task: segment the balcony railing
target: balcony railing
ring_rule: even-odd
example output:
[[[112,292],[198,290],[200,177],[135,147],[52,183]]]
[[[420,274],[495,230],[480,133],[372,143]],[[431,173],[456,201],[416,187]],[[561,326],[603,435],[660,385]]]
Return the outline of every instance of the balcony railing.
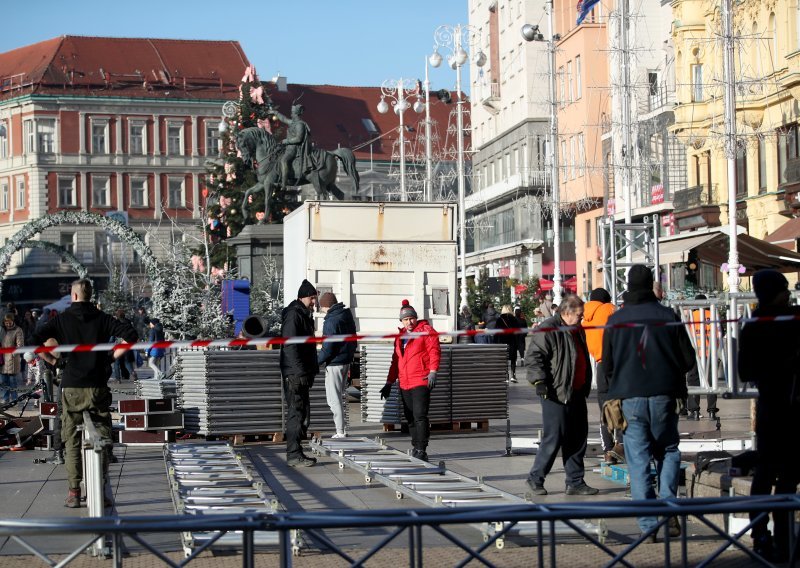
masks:
[[[673,197],[673,205],[675,211],[683,211],[702,206],[711,205],[715,205],[714,196],[714,189],[713,184],[703,184],[676,191]]]

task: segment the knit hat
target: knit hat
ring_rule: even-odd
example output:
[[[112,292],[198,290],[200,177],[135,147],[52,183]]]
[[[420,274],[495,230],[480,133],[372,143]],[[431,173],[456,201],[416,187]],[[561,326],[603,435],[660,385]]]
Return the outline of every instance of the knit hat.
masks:
[[[611,297],[609,292],[603,288],[597,288],[592,290],[589,297],[589,301],[597,301],[603,303],[611,303]]]
[[[408,317],[418,318],[417,313],[415,309],[410,304],[408,300],[404,299],[402,302],[402,306],[400,311],[399,318],[401,320]]]
[[[304,279],[298,291],[297,298],[304,298],[308,297],[317,296],[317,291],[315,287],[308,280]]]
[[[319,304],[321,308],[329,308],[337,303],[337,299],[335,295],[331,292],[325,292],[320,296],[319,300]]]
[[[753,288],[760,304],[770,304],[780,292],[788,290],[788,280],[779,272],[772,269],[766,269],[756,272],[752,280]]]
[[[643,265],[635,265],[629,270],[627,281],[627,287],[628,291],[636,291],[647,290],[652,291],[654,279],[651,269]]]

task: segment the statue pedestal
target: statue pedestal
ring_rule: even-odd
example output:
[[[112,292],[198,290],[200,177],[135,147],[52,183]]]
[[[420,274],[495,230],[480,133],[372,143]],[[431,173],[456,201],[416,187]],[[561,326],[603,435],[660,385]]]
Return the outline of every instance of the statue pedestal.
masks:
[[[258,282],[264,275],[264,261],[270,258],[275,259],[277,274],[283,274],[283,224],[255,224],[246,226],[236,237],[228,239],[228,243],[236,248],[238,263],[238,270],[239,278],[249,279],[251,283]]]

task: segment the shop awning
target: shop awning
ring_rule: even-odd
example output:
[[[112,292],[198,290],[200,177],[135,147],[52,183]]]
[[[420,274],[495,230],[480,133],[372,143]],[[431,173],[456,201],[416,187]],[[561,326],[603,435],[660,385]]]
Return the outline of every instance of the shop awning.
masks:
[[[800,236],[800,216],[787,221],[775,231],[765,237],[765,241],[785,249],[795,251],[796,244]]]
[[[729,237],[725,232],[716,231],[697,235],[691,234],[663,240],[659,243],[659,263],[662,265],[686,262],[690,250],[696,249],[700,260],[716,266],[721,266],[728,261],[729,247]],[[746,269],[745,275],[750,275],[761,269],[770,268],[785,272],[800,271],[800,254],[745,234],[738,234],[737,245],[739,261]],[[643,262],[644,257],[641,253],[633,254],[633,262]]]

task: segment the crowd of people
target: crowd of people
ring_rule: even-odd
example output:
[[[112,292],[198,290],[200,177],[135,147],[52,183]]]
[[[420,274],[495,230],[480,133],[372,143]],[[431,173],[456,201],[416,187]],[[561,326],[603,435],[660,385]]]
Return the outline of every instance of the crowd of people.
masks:
[[[681,459],[678,420],[688,402],[692,419],[698,414],[699,400],[689,397],[687,385],[698,384],[695,346],[702,350],[712,338],[705,309],[695,310],[690,325],[669,325],[680,322],[679,314],[661,303],[662,293],[649,268],[638,264],[629,270],[623,301],[616,308],[607,290],[593,289],[586,303],[575,294],[566,294],[557,307],[545,300],[529,323],[520,309],[504,304],[499,313],[487,302],[476,324],[467,308],[459,313],[459,323],[477,343],[494,340],[507,346],[509,382],[517,382],[519,361],[542,406],[542,439],[526,482],[533,495],[548,495],[545,483],[559,453],[564,464],[566,495],[594,495],[600,492],[586,483],[584,462],[589,428],[587,400],[594,383],[603,421],[599,424],[604,461],[628,463],[631,497],[636,500],[677,497]],[[789,307],[788,281],[778,272],[766,270],[756,273],[752,281],[759,305],[753,316],[794,316],[782,321],[755,321],[744,326],[740,338],[739,368],[741,379],[758,387],[756,429],[758,458],[751,494],[794,493],[800,480],[800,465],[794,452],[786,452],[781,440],[798,425],[800,411],[800,307]],[[286,447],[288,466],[312,467],[317,461],[303,452],[310,425],[309,392],[320,369],[324,364],[327,399],[337,429],[332,438],[346,438],[343,397],[355,351],[355,342],[338,341],[321,344],[293,342],[281,345],[280,362],[287,410]],[[6,347],[42,344],[47,340],[76,344],[164,340],[162,325],[140,308],[132,322],[121,309],[112,318],[90,302],[91,282],[81,279],[72,284],[72,306],[60,314],[38,314],[31,309],[19,320],[12,304],[3,316],[2,345]],[[437,331],[404,299],[397,315],[401,325],[394,340],[391,363],[381,397],[392,398],[395,384],[411,437],[411,455],[428,461],[430,399],[437,380],[441,353]],[[65,506],[79,507],[81,472],[77,430],[84,410],[89,410],[103,429],[110,429],[110,392],[107,385],[113,363],[120,375],[136,373],[127,363],[131,352],[120,348],[113,353],[71,353],[62,374],[62,428],[69,487]],[[324,316],[322,333],[327,337],[357,333],[352,312],[329,291],[319,295],[315,286],[303,279],[296,297],[282,312],[281,336],[314,336],[313,312],[318,303]],[[766,559],[786,559],[791,539],[789,513],[773,513],[774,533],[768,530],[767,520],[754,515],[754,549]],[[644,537],[657,541],[661,527],[673,538],[683,530],[675,517],[642,516],[637,521]],[[3,357],[0,379],[5,387],[14,383],[25,362],[15,354]],[[153,348],[147,355],[157,378],[164,352]],[[528,329],[541,325],[543,333],[485,332],[479,331]],[[707,400],[707,413],[716,418],[716,399]]]

